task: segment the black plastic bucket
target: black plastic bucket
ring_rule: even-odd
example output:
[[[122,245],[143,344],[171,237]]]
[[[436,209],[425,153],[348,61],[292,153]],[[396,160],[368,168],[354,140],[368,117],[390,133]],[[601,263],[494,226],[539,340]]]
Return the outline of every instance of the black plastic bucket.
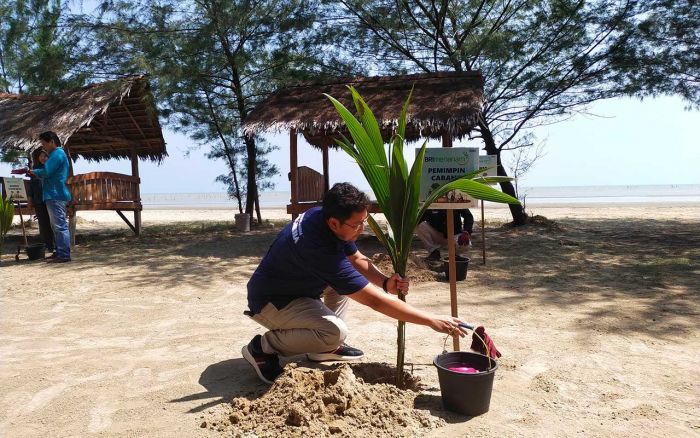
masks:
[[[46,244],[42,243],[27,245],[25,250],[29,260],[36,260],[45,258],[45,245]]]
[[[489,409],[495,372],[498,367],[497,361],[491,359],[492,368],[488,369],[489,360],[487,356],[471,352],[449,352],[436,356],[434,363],[437,369],[443,404],[445,408],[451,411],[470,416],[476,416],[486,413]],[[467,374],[449,370],[449,367],[466,366],[486,371],[473,374]]]
[[[461,281],[466,279],[470,258],[464,257],[457,255],[455,258],[455,262],[456,268],[455,272],[457,281]],[[444,271],[448,280],[449,280],[449,257],[443,257]]]

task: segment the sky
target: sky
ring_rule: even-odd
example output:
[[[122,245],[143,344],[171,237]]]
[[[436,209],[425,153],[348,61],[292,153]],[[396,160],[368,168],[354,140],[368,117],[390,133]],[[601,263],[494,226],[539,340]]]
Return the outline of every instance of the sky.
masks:
[[[521,187],[675,184],[700,184],[700,111],[684,111],[684,101],[677,98],[662,97],[642,101],[630,99],[615,99],[597,102],[588,109],[592,115],[580,115],[570,120],[535,129],[538,139],[545,142],[544,154],[527,173],[518,180]],[[199,148],[185,136],[165,129],[164,134],[169,155],[160,165],[141,160],[139,167],[142,183],[141,193],[178,193],[225,192],[224,185],[215,181],[216,176],[226,172],[224,161],[214,161],[206,158],[206,147]],[[355,163],[341,151],[331,151],[330,156],[330,183],[348,181],[363,189],[369,188]],[[280,168],[280,173],[274,180],[277,191],[289,191],[289,134],[268,134],[267,140],[281,149],[270,154],[270,160]],[[130,161],[123,160],[95,163],[79,160],[74,165],[75,173],[98,171],[109,171],[130,174]],[[322,171],[321,153],[304,142],[300,135],[298,163]],[[480,142],[464,140],[453,146],[481,146]],[[0,176],[9,176],[10,166],[0,163]],[[407,149],[418,147],[417,143],[408,145]],[[437,142],[428,145],[439,147]]]
[[[519,178],[519,187],[595,186],[602,185],[629,185],[700,184],[700,111],[684,111],[685,104],[680,98],[662,97],[642,100],[623,98],[596,102],[589,107],[588,113],[596,115],[581,115],[553,125],[536,128],[534,132],[538,139],[544,142],[543,155],[525,175]],[[145,161],[140,162],[139,169],[142,182],[141,193],[197,193],[226,192],[226,186],[214,180],[218,175],[228,172],[224,162],[206,159],[206,147],[200,149],[184,135],[163,129],[169,155],[160,165]],[[330,183],[348,181],[365,190],[369,188],[357,166],[341,151],[330,151]],[[278,166],[280,173],[273,180],[278,191],[289,191],[289,133],[271,134],[266,136],[270,143],[279,146],[280,150],[270,153],[269,160]],[[75,174],[96,171],[109,171],[130,174],[131,169],[129,160],[114,160],[95,164],[79,159],[74,165]],[[321,152],[309,146],[300,135],[298,163],[322,171]],[[71,3],[72,10],[92,11],[96,6],[96,1],[85,1]],[[481,142],[464,140],[453,145],[482,147]],[[0,163],[0,177],[9,176],[10,166]],[[504,159],[507,164],[510,152],[504,152]],[[440,147],[438,142],[430,142],[429,146]],[[406,146],[410,148],[419,147],[417,143]],[[409,159],[415,154],[405,153]]]

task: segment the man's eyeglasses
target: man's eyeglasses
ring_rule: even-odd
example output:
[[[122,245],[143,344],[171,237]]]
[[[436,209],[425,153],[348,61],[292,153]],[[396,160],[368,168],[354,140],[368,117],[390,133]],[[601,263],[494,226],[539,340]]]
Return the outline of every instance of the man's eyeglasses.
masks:
[[[351,228],[356,231],[359,230],[367,224],[368,217],[364,219],[364,220],[357,224],[352,224],[345,222],[342,223],[342,225],[345,225]]]

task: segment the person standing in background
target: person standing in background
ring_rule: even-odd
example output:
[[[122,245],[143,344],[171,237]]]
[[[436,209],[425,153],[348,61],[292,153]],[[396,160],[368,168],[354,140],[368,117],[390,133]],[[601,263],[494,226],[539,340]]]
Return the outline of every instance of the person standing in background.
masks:
[[[43,188],[43,199],[46,205],[54,235],[57,256],[49,260],[50,263],[62,263],[71,261],[70,244],[70,234],[66,212],[66,208],[71,196],[66,183],[69,173],[69,165],[68,158],[61,145],[60,140],[54,131],[45,131],[38,136],[43,148],[49,155],[43,169],[29,170],[27,174],[41,178]]]
[[[29,184],[30,191],[29,195],[32,202],[39,227],[40,236],[44,243],[47,251],[54,253],[49,258],[56,258],[54,242],[54,236],[46,204],[44,204],[42,183],[40,178],[32,175]],[[48,159],[48,154],[42,148],[38,148],[32,152],[32,170],[44,169],[44,165]]]

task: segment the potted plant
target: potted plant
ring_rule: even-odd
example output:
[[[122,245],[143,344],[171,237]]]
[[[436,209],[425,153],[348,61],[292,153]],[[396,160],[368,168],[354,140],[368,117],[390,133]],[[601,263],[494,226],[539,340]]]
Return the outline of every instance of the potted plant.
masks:
[[[4,198],[0,197],[0,257],[1,259],[4,242],[6,235],[11,227],[13,221],[15,208],[13,203],[10,198],[2,199]]]
[[[327,95],[346,125],[352,139],[335,140],[339,146],[357,162],[374,193],[378,204],[385,216],[388,224],[388,233],[382,230],[372,216],[367,217],[371,228],[388,253],[395,272],[404,277],[415,229],[426,209],[436,200],[451,190],[460,190],[477,199],[502,203],[519,204],[518,200],[491,187],[486,184],[512,180],[507,177],[485,177],[480,175],[484,168],[447,182],[431,191],[423,205],[419,201],[421,176],[427,140],[423,144],[410,170],[403,153],[407,113],[413,89],[410,91],[402,110],[396,131],[390,140],[386,150],[377,120],[364,100],[354,88],[349,86],[356,112],[357,117],[341,103],[331,96]],[[397,386],[402,387],[405,346],[405,322],[399,320],[397,342]],[[405,295],[399,293],[398,298],[405,301]]]

